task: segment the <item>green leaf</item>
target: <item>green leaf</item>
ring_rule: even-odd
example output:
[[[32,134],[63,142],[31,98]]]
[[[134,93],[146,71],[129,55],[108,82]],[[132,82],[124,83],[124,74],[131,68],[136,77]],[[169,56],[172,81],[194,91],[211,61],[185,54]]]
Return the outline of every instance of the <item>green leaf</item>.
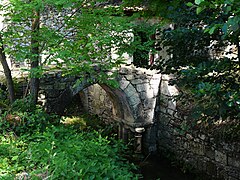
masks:
[[[225,24],[222,26],[222,32],[225,34],[227,34],[228,27],[227,23],[223,23]]]
[[[200,7],[197,7],[196,12],[198,14],[199,14],[206,8],[202,7],[198,6]]]
[[[213,34],[214,32],[217,28],[217,26],[214,26],[210,28],[209,33],[209,34]]]
[[[12,159],[14,161],[18,159],[18,158],[17,154],[16,156],[13,156]]]
[[[194,6],[192,5],[194,4],[190,2],[189,1],[186,5],[190,7]]]
[[[200,4],[206,0],[195,0],[195,4],[199,5]]]

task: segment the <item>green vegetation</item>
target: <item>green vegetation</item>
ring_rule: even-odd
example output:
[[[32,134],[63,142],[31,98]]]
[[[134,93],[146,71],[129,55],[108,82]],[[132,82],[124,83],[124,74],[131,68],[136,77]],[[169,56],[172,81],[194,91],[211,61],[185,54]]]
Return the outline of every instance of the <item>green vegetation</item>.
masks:
[[[178,86],[181,91],[177,98],[179,107],[179,116],[182,108],[188,111],[181,114],[188,117],[188,121],[181,129],[188,129],[189,124],[194,127],[215,127],[209,131],[219,130],[223,137],[239,137],[240,101],[240,44],[240,19],[239,0],[182,0],[162,1],[150,0],[146,1],[134,0],[126,2],[125,6],[144,7],[142,11],[134,12],[132,16],[125,16],[123,6],[114,6],[104,1],[48,0],[44,1],[36,0],[11,0],[7,3],[0,1],[0,12],[4,19],[5,27],[0,32],[0,61],[3,67],[9,97],[3,87],[0,91],[0,178],[5,179],[13,179],[17,176],[27,176],[33,179],[131,179],[138,178],[129,171],[133,168],[120,155],[125,147],[120,143],[103,135],[102,131],[83,131],[87,123],[76,116],[71,126],[61,124],[59,116],[47,114],[37,104],[40,79],[44,72],[60,70],[64,76],[78,76],[84,78],[90,77],[100,83],[104,83],[117,87],[116,82],[111,79],[117,74],[106,74],[108,70],[119,67],[123,62],[122,56],[125,51],[131,53],[135,56],[134,65],[148,67],[149,50],[154,53],[158,50],[152,36],[157,28],[160,32],[160,46],[166,48],[167,57],[165,54],[155,61],[155,67],[163,73],[175,75],[171,83]],[[24,70],[29,72],[28,81],[30,98],[16,99],[15,85],[7,61],[7,55],[17,62],[31,65]],[[155,18],[157,25],[141,21],[133,23],[135,19],[141,19]],[[113,48],[120,57],[113,59],[111,55]],[[81,121],[79,129],[72,128]],[[171,28],[165,29],[169,24],[173,24]],[[129,33],[135,33],[134,40]]]
[[[11,0],[4,2],[0,1],[0,12],[4,19],[4,27],[0,32],[0,61],[3,67],[7,82],[8,89],[11,102],[15,101],[14,83],[11,75],[11,71],[7,63],[7,56],[10,56],[14,62],[21,64],[30,64],[24,70],[29,73],[28,79],[29,83],[29,93],[35,106],[37,101],[40,79],[45,71],[52,71],[61,70],[64,76],[78,75],[83,78],[90,74],[94,79],[100,83],[105,83],[113,86],[117,84],[110,79],[116,75],[104,73],[118,66],[123,63],[122,56],[126,49],[130,49],[129,42],[132,38],[129,34],[131,27],[131,17],[124,16],[122,7],[115,7],[109,2],[102,1],[82,0],[78,1],[74,0],[50,0],[45,1],[33,0],[29,1],[23,0]],[[111,55],[113,48],[118,57],[113,59]]]
[[[31,179],[112,179],[137,179],[137,176],[131,171],[135,169],[135,166],[131,164],[124,158],[124,154],[127,149],[123,143],[114,139],[104,135],[104,129],[98,129],[98,132],[90,128],[88,128],[84,131],[69,125],[71,122],[63,124],[57,123],[59,122],[59,118],[55,116],[51,116],[47,114],[39,108],[23,114],[19,108],[18,111],[12,111],[12,117],[17,117],[22,121],[12,121],[2,114],[0,124],[1,128],[0,143],[0,179],[28,178]],[[81,117],[80,127],[83,119]],[[75,118],[74,123],[77,123]]]
[[[188,107],[188,114],[183,114],[189,117],[189,123],[194,126],[203,125],[215,125],[220,122],[230,123],[239,123],[240,113],[240,63],[239,59],[240,55],[239,34],[239,21],[240,17],[239,4],[239,0],[215,0],[211,1],[205,0],[185,1],[183,0],[161,1],[150,0],[143,3],[149,9],[147,15],[154,14],[155,17],[161,17],[161,22],[159,22],[160,37],[162,46],[166,48],[166,51],[169,56],[163,56],[159,58],[155,67],[161,70],[162,73],[173,74],[174,78],[171,83],[178,86],[181,92],[177,99],[182,101],[184,108]],[[134,3],[142,4],[142,1],[135,0]],[[163,28],[172,23],[171,28]]]

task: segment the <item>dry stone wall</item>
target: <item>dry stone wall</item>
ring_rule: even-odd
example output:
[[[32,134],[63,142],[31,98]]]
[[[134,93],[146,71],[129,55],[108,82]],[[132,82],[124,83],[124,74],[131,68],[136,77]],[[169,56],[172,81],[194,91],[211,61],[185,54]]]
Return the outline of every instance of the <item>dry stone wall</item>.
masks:
[[[179,118],[179,114],[177,110],[177,104],[173,97],[175,94],[176,96],[178,92],[176,87],[168,85],[169,76],[163,76],[161,84],[161,89],[159,103],[160,107],[158,113],[157,111],[158,116],[156,124],[157,124],[157,148],[161,153],[168,154],[173,154],[175,159],[182,162],[187,167],[192,167],[200,172],[208,174],[211,178],[232,180],[236,180],[240,179],[240,142],[235,142],[229,143],[222,141],[216,140],[212,135],[201,132],[199,130],[191,131],[191,132],[185,127],[185,123],[184,116]]]

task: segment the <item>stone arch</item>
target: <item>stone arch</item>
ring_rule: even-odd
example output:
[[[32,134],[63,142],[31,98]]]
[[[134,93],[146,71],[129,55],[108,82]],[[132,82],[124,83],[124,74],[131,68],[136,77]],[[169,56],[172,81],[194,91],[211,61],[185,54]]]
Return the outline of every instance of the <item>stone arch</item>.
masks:
[[[49,90],[60,91],[58,95],[53,98],[48,99],[50,93],[46,93],[47,100],[46,107],[50,112],[54,112],[59,114],[63,114],[65,109],[71,102],[75,95],[82,91],[86,88],[94,84],[99,84],[111,99],[113,104],[113,107],[116,112],[116,117],[113,118],[116,120],[122,122],[122,124],[133,129],[137,127],[143,127],[151,125],[154,123],[154,114],[156,107],[156,101],[158,94],[159,90],[159,86],[161,79],[161,74],[157,73],[156,71],[126,66],[118,69],[118,76],[116,80],[119,82],[120,87],[117,89],[112,88],[105,84],[100,84],[93,78],[90,77],[86,78],[81,78],[82,81],[79,81],[79,77],[71,77],[70,81],[66,79],[59,79],[62,84],[64,81],[64,85],[60,90],[58,84],[55,85],[54,82],[48,82],[54,84],[52,87],[57,89],[51,89]]]
[[[111,99],[116,113],[116,117],[118,121],[122,121],[125,123],[123,124],[131,125],[136,122],[134,117],[130,106],[126,95],[121,89],[115,89],[108,86],[104,84],[100,84],[100,86],[104,89],[107,94]]]
[[[116,89],[109,86],[105,84],[99,84],[105,91],[107,94],[111,99],[116,113],[116,117],[113,118],[116,120],[122,122],[127,125],[131,126],[135,123],[135,119],[133,115],[132,109],[129,104],[127,96],[124,91],[120,89]],[[59,114],[63,113],[65,108],[71,103],[73,97],[79,93],[81,91],[90,86],[99,83],[91,82],[87,81],[89,80],[84,80],[79,83],[78,84],[78,80],[73,84],[75,85],[67,87],[55,101],[47,105],[52,109],[49,111],[55,112]]]

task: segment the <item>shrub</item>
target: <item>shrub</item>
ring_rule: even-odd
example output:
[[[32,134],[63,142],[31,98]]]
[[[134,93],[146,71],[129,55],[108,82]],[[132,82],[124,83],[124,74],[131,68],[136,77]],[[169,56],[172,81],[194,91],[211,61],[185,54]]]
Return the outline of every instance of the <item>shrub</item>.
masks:
[[[17,135],[32,133],[40,131],[40,132],[44,131],[46,127],[52,124],[54,124],[59,123],[60,119],[58,116],[54,115],[48,114],[39,106],[33,106],[28,99],[29,98],[25,98],[17,100],[16,100],[8,110],[3,113],[0,117],[0,128],[1,128],[0,132],[13,132]]]
[[[78,132],[72,128],[64,126],[53,126],[47,128],[45,132],[32,134],[31,136],[23,136],[17,139],[12,136],[1,136],[0,150],[2,150],[0,154],[0,176],[3,180],[5,178],[14,179],[14,177],[24,175],[31,179],[125,179],[137,179],[137,176],[130,171],[135,167],[133,165],[128,163],[120,154],[125,150],[125,146],[118,141],[112,140],[101,136],[101,134],[95,131],[93,132]]]

